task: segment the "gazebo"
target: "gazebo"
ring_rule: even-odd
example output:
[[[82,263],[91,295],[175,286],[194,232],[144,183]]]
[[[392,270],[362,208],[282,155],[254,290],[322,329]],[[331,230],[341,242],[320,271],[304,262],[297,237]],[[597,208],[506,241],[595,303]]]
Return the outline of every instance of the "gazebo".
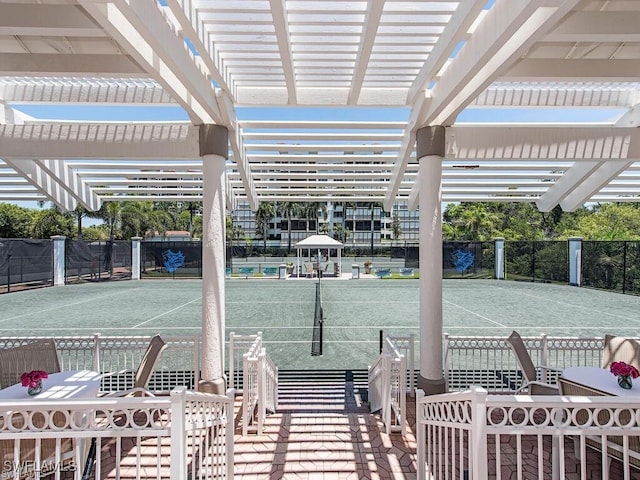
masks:
[[[312,235],[301,241],[295,244],[297,251],[297,260],[296,271],[300,273],[301,260],[302,259],[306,249],[306,256],[311,263],[312,259],[312,252],[315,251],[316,261],[318,270],[321,271],[322,255],[322,250],[327,250],[327,255],[326,262],[330,261],[331,257],[331,251],[336,250],[338,269],[334,271],[342,272],[341,263],[343,243],[340,242],[327,235],[317,235]]]

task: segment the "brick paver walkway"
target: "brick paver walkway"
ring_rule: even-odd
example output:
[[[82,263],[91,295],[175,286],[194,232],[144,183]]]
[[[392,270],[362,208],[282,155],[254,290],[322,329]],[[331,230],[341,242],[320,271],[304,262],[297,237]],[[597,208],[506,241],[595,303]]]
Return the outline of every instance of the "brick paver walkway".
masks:
[[[281,384],[278,412],[269,416],[262,435],[251,434],[243,438],[239,424],[235,439],[235,478],[243,480],[290,479],[319,480],[416,479],[415,453],[416,445],[413,429],[415,406],[411,398],[406,404],[410,413],[409,428],[404,436],[399,433],[386,434],[379,416],[371,415],[366,404],[366,387],[354,382],[348,377],[342,381],[313,383],[307,382],[289,382]]]

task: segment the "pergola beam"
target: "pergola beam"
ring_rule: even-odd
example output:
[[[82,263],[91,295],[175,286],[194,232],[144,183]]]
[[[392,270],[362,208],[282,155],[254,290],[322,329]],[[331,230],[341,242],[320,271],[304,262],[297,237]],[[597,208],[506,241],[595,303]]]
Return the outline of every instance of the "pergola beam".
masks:
[[[3,157],[14,159],[122,159],[130,160],[155,158],[160,159],[191,159],[200,157],[199,140],[199,127],[185,124],[31,124],[27,125],[0,125],[0,141]]]
[[[188,113],[194,124],[204,124],[221,123],[220,111],[216,101],[215,91],[212,84],[198,67],[192,55],[190,55],[184,42],[170,27],[169,23],[155,2],[142,2],[127,0],[119,0],[115,3],[99,4],[89,0],[80,0],[81,4],[108,33],[153,77],[169,92]]]
[[[77,204],[75,200],[57,179],[52,176],[38,164],[35,160],[27,159],[15,160],[4,158],[4,162],[22,175],[25,180],[26,180],[51,201],[60,208],[65,211],[71,211],[75,209]]]

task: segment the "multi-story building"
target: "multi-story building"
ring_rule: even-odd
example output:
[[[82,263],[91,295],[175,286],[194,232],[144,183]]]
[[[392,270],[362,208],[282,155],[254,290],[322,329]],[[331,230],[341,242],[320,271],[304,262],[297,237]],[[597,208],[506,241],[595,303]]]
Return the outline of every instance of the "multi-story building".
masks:
[[[315,233],[325,233],[337,238],[347,245],[364,247],[371,245],[371,238],[375,246],[400,242],[417,242],[419,233],[419,212],[409,210],[406,202],[396,202],[391,212],[386,212],[379,203],[356,202],[352,203],[337,203],[327,202],[325,210],[320,210],[316,219],[303,216],[295,216],[288,220],[279,215],[274,216],[268,226],[267,245],[271,247],[286,247],[291,236],[291,246]],[[238,208],[230,214],[234,225],[241,228],[243,232],[243,238],[262,244],[263,240],[261,233],[256,231],[256,219],[255,212],[251,211],[247,202],[239,202]],[[394,221],[398,227],[394,229]]]

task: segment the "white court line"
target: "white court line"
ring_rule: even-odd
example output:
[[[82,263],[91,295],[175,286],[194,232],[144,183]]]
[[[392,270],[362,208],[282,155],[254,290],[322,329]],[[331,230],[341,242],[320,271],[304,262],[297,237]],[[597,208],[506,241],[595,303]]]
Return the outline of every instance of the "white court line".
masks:
[[[130,294],[131,288],[126,290],[119,291],[111,294],[98,296],[99,297],[93,297],[89,299],[79,301],[36,311],[31,311],[23,314],[8,318],[4,319],[0,319],[0,323],[8,321],[15,320],[20,318],[52,311],[64,308],[89,302],[93,302],[97,300],[126,293],[126,294]],[[141,288],[139,287],[133,287],[136,288]]]
[[[507,328],[507,326],[501,323],[484,316],[479,314],[476,312],[472,311],[450,301],[443,299],[443,303],[446,303],[458,308],[466,312],[476,316],[480,318],[495,324],[502,327]]]
[[[610,317],[637,322],[639,318],[629,317],[595,309],[591,307],[584,306],[567,302],[550,299],[547,297],[539,296],[524,292],[516,291],[516,293],[533,298],[545,301],[547,302],[550,301],[561,305],[579,309],[586,310],[590,312],[606,315]],[[497,288],[511,292],[511,289],[502,287],[497,287]]]
[[[201,301],[202,297],[198,297],[193,300],[188,302],[187,302],[172,309],[155,316],[145,321],[128,328],[132,328],[133,329],[141,327],[143,325],[161,317],[162,317],[167,314],[171,313],[197,301]]]

